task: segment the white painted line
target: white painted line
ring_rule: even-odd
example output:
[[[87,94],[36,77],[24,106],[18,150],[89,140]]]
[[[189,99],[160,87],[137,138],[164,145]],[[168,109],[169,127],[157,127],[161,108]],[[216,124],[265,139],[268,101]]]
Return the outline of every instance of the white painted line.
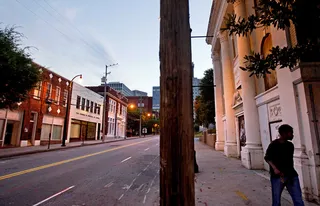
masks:
[[[121,163],[122,163],[132,158],[131,156],[121,161]]]
[[[118,199],[119,200],[121,200],[124,195],[123,193]]]
[[[143,151],[146,151],[150,149],[151,148],[147,148]]]
[[[150,191],[150,187],[147,192],[148,194]]]
[[[76,186],[72,186],[67,188],[66,189],[59,192],[51,196],[40,202],[33,205],[33,206],[37,206],[42,204],[55,197],[65,192],[66,192],[71,189],[75,187]]]
[[[146,200],[146,194],[144,197],[143,204],[145,204]]]
[[[141,175],[141,171],[140,173],[136,176],[140,176]]]
[[[112,186],[113,184],[113,182],[111,182],[109,183],[103,187],[108,187],[108,188]]]

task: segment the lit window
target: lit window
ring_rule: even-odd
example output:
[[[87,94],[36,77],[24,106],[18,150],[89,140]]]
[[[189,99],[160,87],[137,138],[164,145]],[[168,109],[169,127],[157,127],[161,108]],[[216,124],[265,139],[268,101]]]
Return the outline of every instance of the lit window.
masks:
[[[64,90],[63,101],[63,106],[66,107],[67,106],[68,98],[68,90]]]
[[[47,83],[47,84],[46,99],[49,100],[51,99],[52,89],[52,84],[51,83]]]
[[[38,82],[34,90],[34,98],[39,99],[40,99],[41,95],[42,86],[42,82]]]
[[[55,103],[58,105],[59,105],[60,100],[61,88],[60,87],[56,87]]]

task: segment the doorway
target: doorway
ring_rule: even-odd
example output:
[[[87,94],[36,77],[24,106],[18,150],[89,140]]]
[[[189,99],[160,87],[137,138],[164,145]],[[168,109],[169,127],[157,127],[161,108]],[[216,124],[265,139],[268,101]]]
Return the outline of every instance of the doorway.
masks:
[[[10,122],[7,123],[7,124],[5,136],[4,143],[4,145],[11,145],[12,140],[13,128],[14,124]]]

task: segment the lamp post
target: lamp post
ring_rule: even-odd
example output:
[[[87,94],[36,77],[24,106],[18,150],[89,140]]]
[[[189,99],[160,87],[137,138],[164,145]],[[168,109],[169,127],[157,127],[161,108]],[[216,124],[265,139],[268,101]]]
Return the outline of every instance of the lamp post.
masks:
[[[70,105],[71,97],[71,95],[72,85],[75,78],[80,77],[81,80],[82,78],[82,74],[78,74],[80,75],[77,75],[71,80],[69,85],[68,86],[68,93],[66,109],[66,116],[64,122],[63,134],[62,145],[61,145],[62,147],[66,146],[65,142],[67,138],[68,130],[69,116],[71,103]]]

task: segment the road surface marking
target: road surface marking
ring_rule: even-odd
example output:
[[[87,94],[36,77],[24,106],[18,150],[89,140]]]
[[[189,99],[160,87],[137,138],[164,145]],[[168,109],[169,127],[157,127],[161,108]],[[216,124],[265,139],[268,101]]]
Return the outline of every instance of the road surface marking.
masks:
[[[150,191],[150,188],[149,187],[147,193],[151,192]]]
[[[66,192],[71,189],[75,187],[76,186],[72,186],[68,188],[66,188],[66,189],[59,192],[53,195],[42,201],[38,203],[33,205],[33,206],[37,206],[42,204],[43,203],[44,203],[53,198],[65,192]]]
[[[242,192],[238,191],[236,191],[236,194],[244,200],[247,201],[249,200]]]
[[[143,204],[145,204],[146,200],[146,194],[144,197]]]
[[[141,171],[140,173],[136,176],[140,176],[141,175]]]
[[[132,158],[131,156],[121,161],[121,163],[122,163]]]
[[[146,151],[150,149],[151,148],[147,148],[143,151]]]
[[[112,186],[113,184],[113,182],[111,182],[109,183],[103,187],[108,187],[108,188]]]
[[[123,193],[119,198],[118,200],[121,200],[124,195]]]
[[[65,160],[58,162],[53,163],[29,169],[18,172],[13,173],[1,176],[0,177],[0,181],[3,180],[29,173],[44,169],[60,165],[78,160],[83,159],[94,156],[117,150],[128,147],[132,146],[146,142],[154,140],[155,139],[148,139],[150,140],[146,140],[130,144],[117,147],[94,153],[70,159]]]
[[[147,167],[142,170],[145,171],[148,169],[149,165],[147,165]]]

